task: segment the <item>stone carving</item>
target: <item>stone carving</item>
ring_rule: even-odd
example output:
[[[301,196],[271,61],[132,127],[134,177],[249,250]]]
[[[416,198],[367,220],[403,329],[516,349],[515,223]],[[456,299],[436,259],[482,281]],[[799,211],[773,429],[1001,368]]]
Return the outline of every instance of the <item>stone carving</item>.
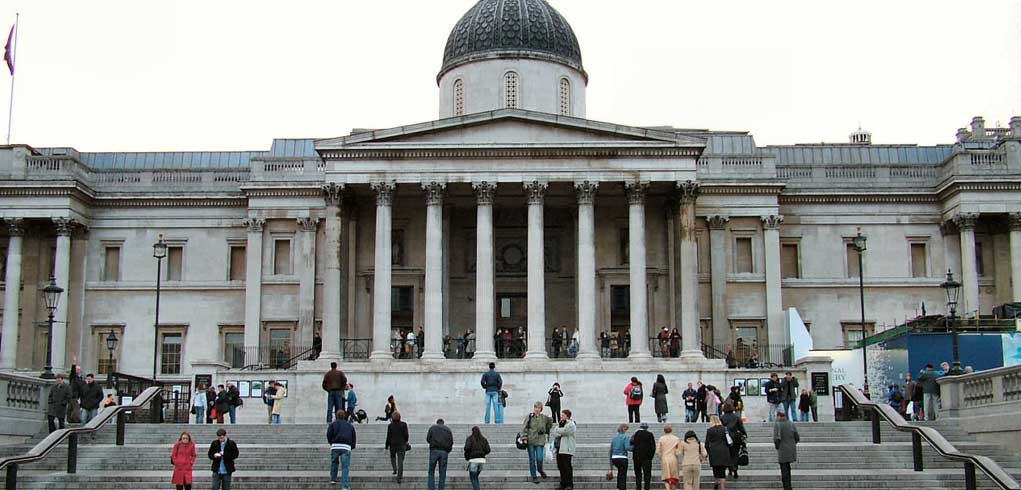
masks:
[[[497,275],[510,276],[527,274],[527,238],[519,236],[517,237],[496,237],[494,247],[494,270]],[[544,242],[545,268],[546,272],[556,273],[561,271],[560,252],[560,240],[556,237],[547,235]],[[468,273],[476,273],[476,257],[474,253],[465,254],[465,266]],[[466,249],[475,250],[476,244],[476,236],[472,236],[467,240]]]
[[[336,206],[338,207],[342,205],[344,184],[330,183],[322,185],[322,191],[327,206]]]
[[[5,220],[8,228],[8,236],[24,236],[25,232],[25,227],[23,218],[9,218]]]
[[[975,226],[976,226],[979,215],[978,213],[960,213],[953,218],[954,223],[956,224],[959,230],[974,230]]]
[[[371,188],[376,194],[377,206],[391,206],[393,202],[393,195],[396,188],[396,182],[390,181],[392,182],[380,182],[371,184]]]
[[[473,183],[473,189],[476,196],[478,206],[489,205],[493,205],[496,191],[496,185],[485,181],[477,183]]]
[[[1010,231],[1021,231],[1021,213],[1010,213],[1008,216],[1008,226]]]
[[[314,233],[318,226],[320,219],[317,217],[303,217],[301,218],[297,218],[297,222],[300,229],[304,232]]]
[[[260,233],[263,231],[266,220],[262,218],[251,217],[243,221],[243,225],[247,227],[249,233]]]
[[[692,204],[695,202],[701,191],[701,187],[699,183],[689,180],[684,182],[676,182],[678,193],[677,197],[679,205]]]
[[[625,190],[629,204],[644,204],[645,199],[645,195],[649,186],[647,183],[635,182],[637,183],[625,183]]]
[[[726,216],[718,215],[714,215],[706,218],[708,225],[711,230],[724,230],[730,218]]]
[[[445,183],[433,182],[426,184],[422,184],[422,187],[425,192],[426,200],[426,204],[429,206],[442,205],[443,203],[444,196],[446,185]]]
[[[781,215],[769,215],[761,217],[764,229],[778,229],[783,222],[785,218]]]
[[[405,266],[404,260],[405,256],[404,252],[405,248],[404,243],[404,230],[396,229],[391,231],[391,266]]]
[[[73,233],[74,229],[78,224],[74,219],[68,218],[61,218],[51,218],[56,228],[57,234],[60,236],[69,236]]]
[[[529,205],[543,205],[546,191],[548,187],[547,183],[536,181],[532,181],[532,182],[524,184],[527,197],[527,201]]]
[[[598,182],[585,181],[575,184],[578,205],[590,205],[594,204],[594,199],[598,189]]]

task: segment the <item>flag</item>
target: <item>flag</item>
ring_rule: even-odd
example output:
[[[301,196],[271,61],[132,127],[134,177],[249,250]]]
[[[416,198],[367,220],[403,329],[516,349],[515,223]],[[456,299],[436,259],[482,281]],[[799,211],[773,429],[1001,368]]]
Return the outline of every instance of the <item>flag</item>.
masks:
[[[15,26],[12,26],[10,30],[5,49],[4,59],[7,65],[12,76],[14,75],[15,67],[14,53],[13,38],[15,31]]]

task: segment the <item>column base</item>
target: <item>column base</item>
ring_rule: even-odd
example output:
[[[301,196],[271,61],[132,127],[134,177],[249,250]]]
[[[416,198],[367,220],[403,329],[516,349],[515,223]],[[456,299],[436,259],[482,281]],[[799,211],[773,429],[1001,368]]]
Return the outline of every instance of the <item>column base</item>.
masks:
[[[627,359],[630,360],[650,360],[654,358],[651,353],[647,351],[644,352],[629,352]]]
[[[495,351],[476,351],[473,355],[472,359],[482,361],[489,361],[496,360],[497,358]]]
[[[420,360],[427,361],[431,361],[444,360],[446,359],[445,355],[441,352],[435,352],[425,351],[420,358]]]
[[[317,358],[317,360],[322,359],[332,361],[338,361],[343,360],[343,355],[339,352],[332,352],[322,351]]]
[[[601,360],[602,358],[599,353],[600,352],[594,351],[588,352],[579,352],[575,359],[582,360]]]
[[[700,349],[696,349],[692,350],[685,350],[681,351],[680,355],[680,359],[687,361],[706,361],[707,359],[704,354]]]
[[[548,354],[544,351],[530,351],[526,353],[524,359],[529,360],[549,360]]]
[[[380,351],[371,351],[369,358],[370,361],[383,360],[393,360],[393,353],[387,350]]]

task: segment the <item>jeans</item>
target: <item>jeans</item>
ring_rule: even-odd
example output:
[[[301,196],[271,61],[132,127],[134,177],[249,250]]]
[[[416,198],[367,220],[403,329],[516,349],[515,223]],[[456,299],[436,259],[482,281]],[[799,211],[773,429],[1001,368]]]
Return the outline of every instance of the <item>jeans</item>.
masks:
[[[92,409],[88,409],[82,408],[80,409],[81,415],[81,426],[87,424],[90,420],[96,416],[98,412],[98,408]]]
[[[612,463],[617,471],[617,490],[626,490],[626,485],[628,465],[628,460],[625,458],[613,458]]]
[[[345,402],[343,394],[344,394],[343,390],[332,390],[328,391],[327,416],[326,414],[327,424],[332,423],[336,410],[344,410]]]
[[[350,451],[343,449],[331,449],[330,481],[337,481],[338,463],[339,462],[341,472],[341,487],[345,490],[349,488],[349,472],[351,456]]]
[[[280,425],[281,423],[280,414],[272,414],[271,417],[271,424],[276,425]]]
[[[936,420],[938,409],[939,395],[926,393],[924,395],[924,415],[926,420]]]
[[[784,490],[792,490],[791,471],[791,463],[780,463],[781,471],[781,477]]]
[[[818,407],[816,406],[811,406],[810,408],[813,422],[818,422]]]
[[[687,408],[685,414],[685,423],[693,423],[697,421],[697,413],[695,409],[691,408]]]
[[[635,405],[628,405],[627,407],[628,409],[629,423],[641,423],[640,410],[640,405]]]
[[[449,453],[446,451],[435,449],[430,449],[429,456],[429,471],[427,479],[427,486],[429,490],[435,490],[434,471],[438,464],[439,470],[439,490],[444,490],[445,485],[447,465]]]
[[[224,474],[217,473],[213,473],[212,478],[212,490],[230,490],[231,484],[231,474],[228,473]]]
[[[236,424],[236,414],[237,406],[232,405],[229,409],[230,424]]]
[[[498,391],[494,392],[486,392],[485,409],[485,416],[484,420],[486,424],[490,424],[490,416],[491,408],[495,415],[495,424],[504,424],[504,418],[503,407],[500,401],[500,396]]]
[[[769,422],[775,422],[776,414],[779,410],[780,412],[781,403],[768,403],[769,409]]]
[[[644,490],[650,490],[651,480],[652,459],[645,460],[641,460],[637,458],[633,459],[636,484],[636,490],[643,490],[643,481],[644,483]]]
[[[404,448],[397,450],[390,448],[390,460],[393,471],[397,473],[396,474],[398,481],[402,480],[404,466],[405,454],[406,452]]]
[[[544,473],[543,468],[543,462],[545,451],[545,445],[528,445],[527,450],[529,462],[529,472],[532,479],[537,478],[537,472],[540,474]]]
[[[57,430],[56,421],[59,421],[59,428],[64,430],[65,426],[65,417],[56,417],[48,415],[47,414],[47,418],[49,431],[51,433]]]
[[[468,463],[468,471],[469,477],[473,490],[480,490],[479,476],[482,470],[483,464],[479,463]]]
[[[573,475],[572,454],[563,454],[557,453],[556,458],[557,464],[560,475],[560,484],[559,488],[564,489],[573,488]],[[626,460],[624,460],[625,464],[626,466]]]
[[[785,400],[783,403],[784,407],[784,411],[787,417],[791,422],[797,422],[796,405],[797,405],[796,400]]]
[[[809,412],[807,411],[800,411],[799,409],[800,415],[800,421],[803,422],[808,422],[809,420]]]
[[[205,424],[206,420],[205,413],[205,407],[196,406],[192,408],[196,409],[195,410],[195,424]]]

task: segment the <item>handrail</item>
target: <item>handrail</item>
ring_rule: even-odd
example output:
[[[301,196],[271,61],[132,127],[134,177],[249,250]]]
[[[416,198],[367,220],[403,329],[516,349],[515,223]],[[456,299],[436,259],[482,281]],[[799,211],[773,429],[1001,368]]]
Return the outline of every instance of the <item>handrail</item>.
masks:
[[[44,458],[58,445],[69,437],[81,434],[95,432],[116,416],[124,412],[140,410],[145,405],[158,396],[161,387],[150,387],[141,393],[131,404],[113,407],[108,407],[102,410],[87,424],[81,427],[59,429],[50,434],[25,454],[0,459],[0,471],[12,465],[17,465],[34,462]]]
[[[285,369],[283,370],[291,369],[296,363],[296,361],[300,360],[309,354],[316,351],[316,347],[309,347],[303,351],[280,363],[272,367],[267,367],[267,363],[260,363],[250,364],[242,367],[240,370],[244,371],[249,370],[280,369]]]
[[[909,432],[922,438],[943,458],[962,462],[976,466],[1003,490],[1021,490],[1021,485],[1016,481],[994,461],[988,457],[961,452],[935,429],[912,424],[904,420],[902,416],[889,405],[875,402],[866,398],[855,386],[845,384],[837,387],[853,404],[861,408],[870,408],[888,422],[896,431]],[[873,419],[876,425],[878,419]]]

